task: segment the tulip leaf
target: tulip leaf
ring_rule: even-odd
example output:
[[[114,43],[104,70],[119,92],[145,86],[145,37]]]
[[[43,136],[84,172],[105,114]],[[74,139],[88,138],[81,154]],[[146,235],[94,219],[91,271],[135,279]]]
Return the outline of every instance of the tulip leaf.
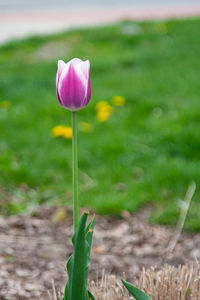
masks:
[[[87,212],[84,212],[80,218],[77,229],[73,236],[72,240],[74,251],[72,255],[69,259],[67,263],[68,280],[65,289],[64,296],[63,300],[88,300],[88,298],[94,299],[91,293],[88,293],[87,286],[88,276],[88,272],[90,260],[90,255],[92,240],[93,233],[95,221],[95,216],[92,220],[86,227],[86,225],[88,214]]]
[[[136,300],[151,300],[151,298],[143,292],[143,291],[129,283],[122,279],[122,282],[127,289],[130,293],[131,295],[135,297]]]
[[[88,300],[91,300],[89,299],[94,300],[95,300],[95,298],[91,292],[89,290],[88,293]]]

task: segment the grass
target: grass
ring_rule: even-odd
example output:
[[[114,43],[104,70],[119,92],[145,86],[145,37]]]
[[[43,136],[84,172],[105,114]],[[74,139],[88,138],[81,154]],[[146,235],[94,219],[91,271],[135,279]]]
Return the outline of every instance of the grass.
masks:
[[[199,264],[178,266],[177,268],[173,266],[167,265],[165,264],[161,269],[157,270],[152,267],[146,270],[144,268],[139,275],[140,276],[132,278],[130,283],[135,285],[139,288],[144,291],[150,296],[152,300],[163,299],[167,298],[171,300],[198,300],[200,289],[200,283],[199,276],[200,268]],[[114,300],[126,300],[130,299],[130,294],[122,284],[120,280],[114,275],[106,275],[102,272],[102,279],[97,282],[91,281],[90,284],[90,289],[94,295],[96,300],[101,300],[105,299]],[[57,294],[56,289],[54,282],[52,284],[52,288],[53,294],[49,293],[49,299],[53,299],[60,300],[63,298],[59,289]]]
[[[200,289],[199,273],[200,269],[199,265],[196,264],[192,266],[186,265],[180,266],[176,268],[172,266],[166,265],[160,270],[156,270],[153,268],[145,270],[145,269],[139,274],[138,278],[134,278],[130,281],[135,285],[146,292],[150,296],[152,300],[162,299],[179,300],[190,299],[194,300],[198,300]],[[97,300],[102,300],[106,297],[111,300],[128,300],[130,295],[127,290],[124,288],[114,274],[109,276],[103,274],[102,279],[98,283],[92,282],[90,283],[92,292]],[[58,299],[62,299],[59,296]]]
[[[200,34],[200,19],[185,20],[134,23],[127,21],[100,28],[73,30],[56,35],[44,37],[33,37],[20,41],[14,41],[2,46],[0,52],[0,165],[1,172],[0,183],[0,208],[2,213],[12,214],[31,209],[35,204],[42,203],[66,205],[71,204],[71,139],[52,138],[51,128],[57,125],[71,126],[71,113],[60,107],[55,92],[55,77],[57,69],[57,59],[69,60],[74,57],[91,60],[92,97],[90,104],[78,114],[79,127],[82,121],[91,123],[93,128],[91,132],[79,132],[79,154],[80,200],[81,206],[90,207],[101,213],[120,214],[122,210],[134,211],[146,204],[152,203],[155,208],[151,217],[152,221],[172,225],[176,224],[180,209],[178,200],[183,198],[189,184],[192,180],[196,182],[197,188],[184,228],[191,231],[200,231],[200,203],[199,199],[200,159],[200,90],[199,86],[200,70]],[[117,95],[125,96],[126,102],[124,106],[115,108],[114,112],[106,122],[97,122],[95,106],[99,100],[105,100],[112,104],[111,99]]]

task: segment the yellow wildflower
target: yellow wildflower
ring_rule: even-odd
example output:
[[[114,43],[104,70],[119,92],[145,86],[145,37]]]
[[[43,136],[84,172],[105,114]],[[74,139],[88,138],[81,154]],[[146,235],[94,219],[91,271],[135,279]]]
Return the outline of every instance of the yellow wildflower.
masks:
[[[126,100],[125,99],[123,96],[114,96],[112,99],[112,103],[116,106],[123,106],[124,105]]]
[[[110,114],[111,113],[104,111],[106,112],[98,112],[97,114],[97,118],[99,122],[104,122],[109,118]]]
[[[107,120],[112,113],[114,109],[107,101],[99,101],[96,105],[95,109],[97,110],[97,118],[99,122],[103,122]]]
[[[95,109],[98,111],[102,108],[110,104],[106,101],[100,101],[96,104]]]
[[[81,131],[84,132],[88,132],[92,131],[92,125],[91,124],[86,122],[82,122],[81,125]]]
[[[70,127],[65,127],[64,129],[63,136],[64,138],[71,139],[72,137],[72,128]]]
[[[107,120],[112,113],[114,109],[113,108],[111,105],[104,105],[106,106],[102,106],[98,111],[97,114],[97,118],[99,122],[103,122]]]
[[[71,127],[67,127],[62,125],[60,125],[53,127],[51,130],[51,134],[55,137],[59,137],[70,138],[68,139],[72,138],[72,129]]]
[[[0,104],[0,108],[4,109],[5,110],[9,109],[11,105],[12,104],[8,101],[4,100],[5,101],[1,101]]]
[[[63,135],[64,129],[63,131],[64,127],[65,126],[59,125],[57,126],[56,126],[51,129],[51,133],[54,137],[58,137]]]

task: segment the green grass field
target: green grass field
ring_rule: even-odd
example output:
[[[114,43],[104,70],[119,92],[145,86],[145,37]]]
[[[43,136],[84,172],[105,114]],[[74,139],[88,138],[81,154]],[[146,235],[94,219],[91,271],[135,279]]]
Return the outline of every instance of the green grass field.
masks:
[[[140,23],[124,22],[105,27],[71,31],[47,37],[33,37],[25,40],[10,42],[0,48],[0,191],[0,205],[1,213],[11,214],[31,209],[37,203],[60,204],[71,205],[71,139],[51,137],[51,129],[57,125],[71,126],[71,113],[60,106],[55,94],[55,79],[58,59],[68,60],[74,57],[91,60],[92,99],[88,107],[78,113],[79,124],[86,121],[92,125],[92,132],[79,132],[79,154],[80,200],[81,206],[92,208],[101,213],[118,214],[123,210],[134,211],[147,204],[155,205],[151,220],[161,223],[172,225],[176,224],[180,209],[178,200],[183,198],[190,182],[195,181],[197,185],[197,190],[193,199],[185,225],[185,229],[192,231],[200,230],[200,194],[199,190],[200,168],[200,19],[190,20]],[[114,108],[114,111],[107,121],[99,122],[96,117],[95,105],[102,100],[108,101],[112,106],[111,98],[121,94],[126,100],[124,106]]]

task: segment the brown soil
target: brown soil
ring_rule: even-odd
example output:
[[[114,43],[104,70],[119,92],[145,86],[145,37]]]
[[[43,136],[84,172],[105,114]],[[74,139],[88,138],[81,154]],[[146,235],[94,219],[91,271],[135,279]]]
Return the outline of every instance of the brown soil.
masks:
[[[47,291],[52,289],[52,279],[55,283],[56,287],[63,290],[67,277],[65,266],[66,261],[72,253],[72,248],[71,239],[73,231],[72,220],[72,211],[58,208],[44,208],[40,207],[34,214],[34,216],[24,215],[8,217],[0,216],[0,299],[5,300],[44,299],[48,299]],[[141,212],[133,216],[124,211],[122,218],[107,217],[98,215],[95,228],[91,260],[90,279],[95,279],[102,276],[102,270],[120,277],[125,272],[127,278],[131,280],[143,267],[154,266],[159,269],[164,263],[175,265],[183,264],[200,260],[200,234],[191,235],[186,233],[182,234],[172,255],[167,255],[166,250],[170,240],[174,234],[174,230],[158,225],[150,226],[147,221],[150,209],[146,209]]]

